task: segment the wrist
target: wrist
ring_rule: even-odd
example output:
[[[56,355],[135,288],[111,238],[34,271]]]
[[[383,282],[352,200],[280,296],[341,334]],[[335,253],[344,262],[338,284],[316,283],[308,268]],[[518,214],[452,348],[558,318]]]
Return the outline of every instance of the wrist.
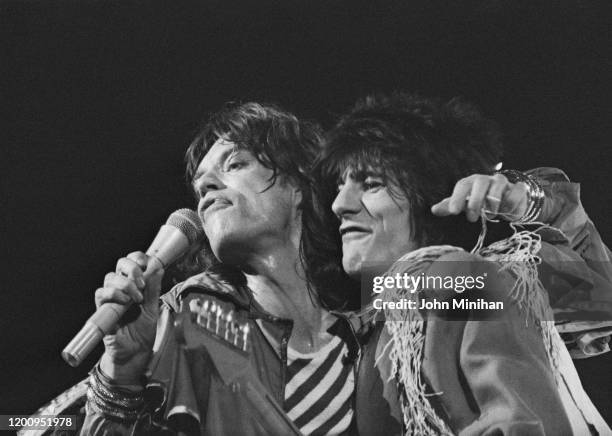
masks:
[[[131,362],[123,364],[116,364],[108,354],[104,353],[98,365],[98,370],[101,378],[105,381],[110,384],[116,385],[134,392],[143,391],[145,383],[144,376],[144,368],[140,365]]]
[[[545,193],[539,181],[534,177],[516,170],[503,170],[498,172],[505,176],[509,182],[514,183],[523,182],[527,187],[527,206],[525,211],[522,216],[517,219],[512,221],[517,224],[526,224],[540,221],[545,201]]]
[[[132,391],[128,386],[118,385],[109,380],[107,376],[102,373],[99,364],[90,372],[89,383],[89,387],[87,393],[87,406],[89,410],[126,421],[131,421],[137,419],[145,405],[142,387],[139,391]]]

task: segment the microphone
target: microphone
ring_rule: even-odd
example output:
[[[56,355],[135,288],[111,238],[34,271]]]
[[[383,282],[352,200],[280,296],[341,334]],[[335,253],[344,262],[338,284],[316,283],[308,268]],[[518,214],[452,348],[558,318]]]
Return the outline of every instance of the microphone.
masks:
[[[153,260],[153,266],[149,265],[147,276],[167,267],[186,253],[193,244],[204,237],[204,232],[198,215],[195,211],[188,209],[179,209],[170,215],[165,224],[161,228],[146,253]],[[110,302],[101,305],[97,310],[86,322],[80,331],[64,349],[61,354],[65,361],[73,367],[79,366],[105,335],[111,333],[129,306]]]

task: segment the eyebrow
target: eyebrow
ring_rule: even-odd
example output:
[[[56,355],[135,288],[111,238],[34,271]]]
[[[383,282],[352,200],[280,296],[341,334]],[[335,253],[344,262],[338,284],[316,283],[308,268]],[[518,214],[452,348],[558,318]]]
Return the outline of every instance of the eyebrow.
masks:
[[[236,146],[233,147],[226,150],[222,153],[220,154],[215,163],[215,165],[219,165],[218,164],[226,161],[226,160],[231,154],[236,153],[240,151]],[[192,185],[200,178],[206,173],[206,171],[199,168],[198,169],[195,174],[192,181]]]
[[[364,169],[360,169],[354,170],[356,169],[347,168],[342,174],[338,176],[337,181],[338,179],[338,184],[342,184],[347,177],[353,180],[358,181],[362,181],[369,177],[384,178],[384,174],[380,171],[375,171],[369,168]]]

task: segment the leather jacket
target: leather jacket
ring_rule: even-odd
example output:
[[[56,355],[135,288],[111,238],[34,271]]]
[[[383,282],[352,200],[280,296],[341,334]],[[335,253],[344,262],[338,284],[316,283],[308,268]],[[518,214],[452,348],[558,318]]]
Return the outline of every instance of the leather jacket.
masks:
[[[570,353],[561,354],[563,386],[556,386],[544,355],[540,335],[532,328],[527,328],[519,315],[506,313],[503,320],[491,322],[470,321],[462,322],[428,319],[421,374],[431,396],[430,400],[437,414],[447,423],[454,434],[467,435],[494,434],[553,434],[557,435],[610,434],[610,429],[603,420],[584,391],[569,356],[588,357],[609,351],[608,339],[612,333],[612,314],[600,321],[589,319],[588,310],[603,310],[612,304],[612,256],[581,205],[579,184],[571,183],[562,171],[552,168],[540,168],[529,172],[543,184],[548,199],[539,219],[558,229],[540,229],[543,245],[539,255],[542,261],[540,276],[553,308],[559,331],[564,333]],[[356,398],[356,425],[360,436],[404,435],[404,426],[398,386],[387,365],[381,364],[388,356],[388,350],[383,350],[390,338],[382,320],[369,328],[359,368]],[[581,309],[582,320],[567,320],[567,313],[575,313]]]
[[[287,365],[287,346],[293,325],[292,321],[270,315],[257,304],[246,287],[232,286],[213,273],[201,273],[178,285],[161,297],[162,307],[153,355],[147,376],[148,382],[146,390],[147,407],[135,422],[120,422],[89,410],[80,434],[88,435],[171,434],[234,435],[290,435],[292,430],[281,426],[273,429],[261,415],[268,407],[250,400],[245,380],[238,378],[228,384],[227,373],[233,370],[238,374],[245,368],[235,367],[247,362],[253,370],[251,375],[255,376],[278,405],[283,406]],[[191,322],[190,304],[202,298],[211,303],[224,307],[226,312],[233,309],[235,319],[242,319],[249,327],[248,353],[234,352],[229,348],[218,355],[212,356],[203,348],[193,344],[205,336],[185,341],[180,323]],[[355,367],[359,351],[359,345],[348,317],[338,314],[349,350],[342,363]],[[270,341],[264,336],[261,327],[275,339]],[[191,337],[205,334],[191,329]],[[271,342],[275,342],[281,347],[275,350]],[[354,434],[350,428],[347,434]]]

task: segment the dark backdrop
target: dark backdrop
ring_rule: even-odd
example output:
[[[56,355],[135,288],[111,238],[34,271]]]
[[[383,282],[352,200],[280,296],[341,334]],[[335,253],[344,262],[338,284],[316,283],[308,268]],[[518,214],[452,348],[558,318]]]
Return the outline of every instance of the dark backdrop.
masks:
[[[132,250],[145,248],[170,211],[193,203],[182,179],[182,154],[202,117],[228,100],[262,100],[278,102],[304,117],[315,118],[327,124],[365,92],[398,88],[446,97],[461,95],[479,104],[486,114],[498,120],[506,134],[506,167],[524,168],[549,164],[565,169],[572,179],[582,182],[584,203],[607,241],[612,240],[610,196],[607,175],[611,161],[610,15],[604,7],[609,0],[587,1],[490,0],[446,2],[436,0],[358,1],[160,1],[84,1],[1,1],[0,27],[2,82],[2,268],[0,319],[1,347],[0,412],[27,414],[85,375],[92,361],[75,370],[65,365],[58,353],[93,311],[93,293],[117,258]],[[599,384],[598,368],[587,369],[588,383]]]

